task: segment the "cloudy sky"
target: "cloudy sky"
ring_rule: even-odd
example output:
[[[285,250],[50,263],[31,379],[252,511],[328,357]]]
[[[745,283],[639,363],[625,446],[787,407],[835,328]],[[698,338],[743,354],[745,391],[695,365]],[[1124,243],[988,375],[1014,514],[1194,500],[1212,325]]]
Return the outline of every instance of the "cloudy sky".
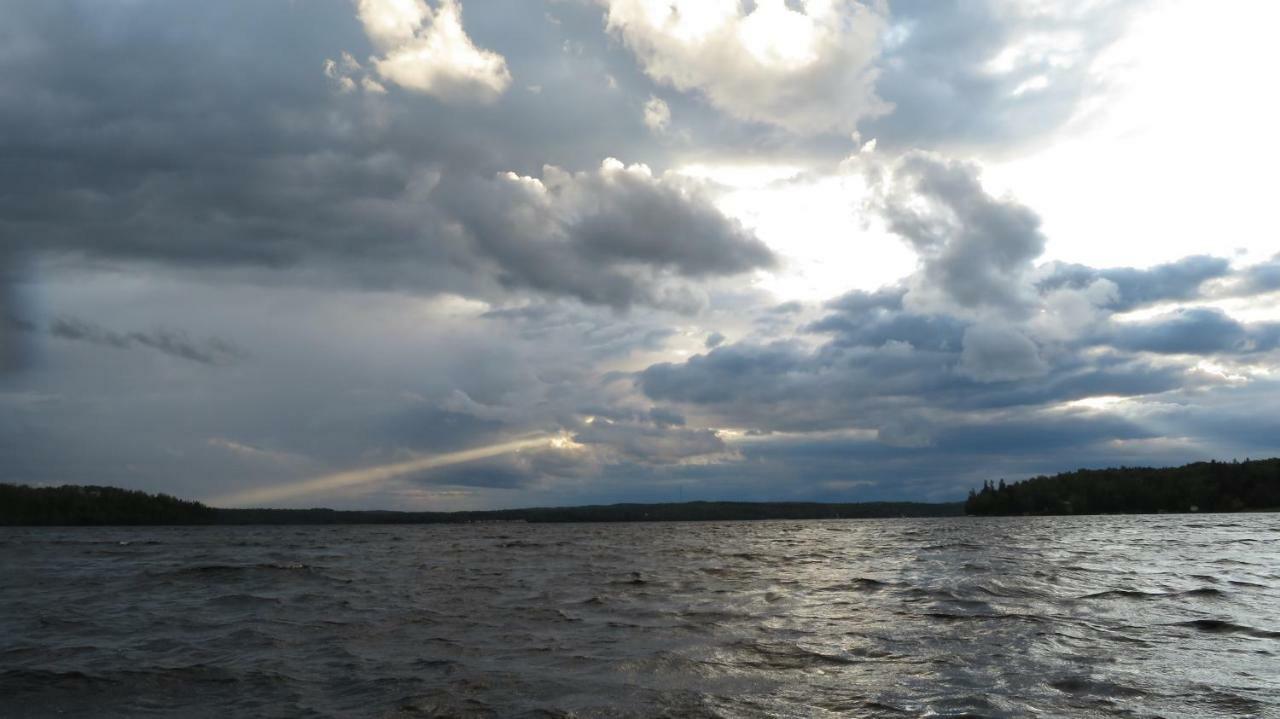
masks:
[[[1274,217],[1279,115],[1272,71],[1280,64],[1275,4],[1240,0],[457,0],[0,0],[0,481],[111,484],[235,505],[448,509],[688,499],[956,500],[980,482],[1076,468],[1280,455],[1280,238]]]

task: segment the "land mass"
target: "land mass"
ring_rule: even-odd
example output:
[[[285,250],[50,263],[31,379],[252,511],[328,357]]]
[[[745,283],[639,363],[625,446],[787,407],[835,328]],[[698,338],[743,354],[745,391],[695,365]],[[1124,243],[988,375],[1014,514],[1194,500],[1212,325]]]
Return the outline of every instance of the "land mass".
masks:
[[[859,503],[745,502],[698,502],[643,504],[624,504],[449,512],[345,511],[326,509],[236,509],[216,508],[166,495],[98,486],[32,487],[0,483],[0,525],[17,526],[160,525],[261,525],[392,524],[431,524],[515,521],[526,522],[724,521],[735,520],[960,516],[962,503],[873,502]]]
[[[1125,467],[1095,470],[1082,469],[1052,476],[1041,476],[1008,484],[1002,479],[997,483],[986,482],[980,491],[972,491],[964,505],[965,513],[973,515],[1059,515],[1084,514],[1220,512],[1280,510],[1280,458],[1237,462],[1199,462],[1171,468]]]
[[[171,496],[110,487],[69,485],[49,488],[0,483],[0,526],[167,525],[229,525],[428,524],[517,521],[528,522],[724,521],[736,520],[931,517],[994,515],[1260,511],[1280,508],[1280,458],[1239,462],[1200,462],[1172,468],[1120,468],[1078,471],[1008,483],[1002,479],[971,492],[966,502],[942,503],[896,502],[835,503],[799,502],[705,502],[600,505],[450,512],[344,511],[328,509],[237,509],[217,508]]]

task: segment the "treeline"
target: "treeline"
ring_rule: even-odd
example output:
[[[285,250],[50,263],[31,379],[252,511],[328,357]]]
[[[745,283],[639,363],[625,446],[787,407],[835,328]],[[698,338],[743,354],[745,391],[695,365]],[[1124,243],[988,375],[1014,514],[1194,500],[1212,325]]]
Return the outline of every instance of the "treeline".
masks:
[[[962,505],[957,503],[872,502],[864,503],[754,502],[720,502],[694,501],[681,503],[621,504],[550,508],[537,508],[478,513],[493,519],[507,518],[532,522],[623,522],[646,521],[715,521],[789,519],[813,519],[958,516],[962,515]]]
[[[107,487],[84,486],[40,487],[0,484],[0,525],[177,525],[181,524],[236,525],[424,524],[508,521],[533,522],[723,521],[743,520],[960,516],[963,508],[960,503],[934,504],[906,502],[883,502],[838,504],[785,502],[702,502],[606,505],[448,512],[344,511],[328,509],[220,509],[167,496]]]
[[[1252,510],[1280,509],[1280,458],[1239,462],[1200,462],[1172,468],[1148,468],[1128,467],[1094,470],[1082,470],[1050,476],[1041,476],[1009,484],[1002,479],[997,483],[985,482],[981,491],[971,491],[964,507],[965,514],[978,515],[1147,513],[1172,512],[1228,512]]]
[[[181,500],[171,496],[103,486],[67,486],[34,488],[22,485],[0,484],[0,525],[152,525],[175,524],[211,524],[217,520],[217,511],[198,502]]]

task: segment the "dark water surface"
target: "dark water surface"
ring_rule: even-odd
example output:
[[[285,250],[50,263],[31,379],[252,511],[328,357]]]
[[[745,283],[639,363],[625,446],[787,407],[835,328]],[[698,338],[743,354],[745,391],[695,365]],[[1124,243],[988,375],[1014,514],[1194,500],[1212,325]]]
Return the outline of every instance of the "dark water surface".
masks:
[[[1280,717],[1280,514],[578,525],[361,526],[331,527],[0,529],[0,716],[490,716],[855,717],[972,716]]]

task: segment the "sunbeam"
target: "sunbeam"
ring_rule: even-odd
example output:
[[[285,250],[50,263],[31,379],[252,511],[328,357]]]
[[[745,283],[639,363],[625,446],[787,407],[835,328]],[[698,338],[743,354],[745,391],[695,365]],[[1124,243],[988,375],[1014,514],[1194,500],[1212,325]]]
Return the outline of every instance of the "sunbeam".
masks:
[[[464,463],[542,446],[550,446],[556,437],[540,436],[415,459],[325,475],[289,484],[254,489],[208,500],[209,504],[216,506],[246,506],[259,505],[305,495],[313,495],[373,483],[416,472]]]

